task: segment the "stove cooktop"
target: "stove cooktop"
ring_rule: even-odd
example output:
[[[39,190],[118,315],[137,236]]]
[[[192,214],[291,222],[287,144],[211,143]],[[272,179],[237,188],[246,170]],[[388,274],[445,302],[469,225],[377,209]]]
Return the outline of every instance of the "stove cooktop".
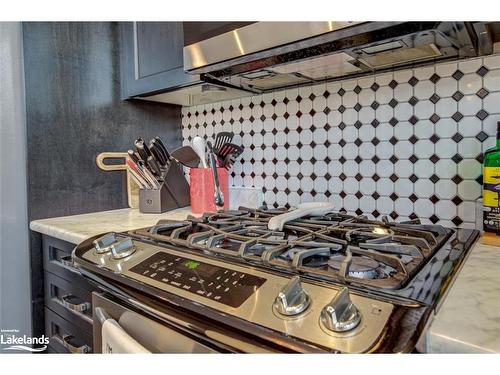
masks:
[[[477,236],[478,231],[419,224],[418,220],[407,222],[374,221],[362,216],[352,216],[341,213],[305,217],[286,223],[282,231],[270,231],[267,227],[268,219],[287,211],[283,209],[255,209],[241,208],[237,210],[203,214],[201,218],[191,217],[184,221],[161,220],[156,225],[119,234],[110,233],[76,249],[74,255],[77,265],[105,275],[121,276],[117,280],[151,286],[232,316],[334,350],[353,352],[369,351],[382,339],[384,330],[404,318],[392,318],[401,305],[406,309],[419,309],[421,315],[411,324],[421,327],[423,318],[442,298],[451,279]]]

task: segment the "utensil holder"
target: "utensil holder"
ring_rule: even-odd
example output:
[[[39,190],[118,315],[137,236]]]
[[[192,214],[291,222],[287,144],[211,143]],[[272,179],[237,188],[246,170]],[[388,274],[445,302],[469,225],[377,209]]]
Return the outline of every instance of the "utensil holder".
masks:
[[[191,168],[189,173],[190,179],[190,191],[191,209],[193,213],[198,214],[206,212],[217,212],[218,208],[215,206],[214,199],[214,191],[215,191],[212,168]],[[223,194],[224,202],[224,209],[229,209],[229,203],[228,172],[225,168],[219,167],[217,169],[220,187]]]
[[[189,195],[190,188],[181,168],[177,162],[172,159],[166,170],[163,174],[163,181],[158,189],[139,189],[139,209],[141,213],[161,213],[178,208],[189,206],[190,202]]]

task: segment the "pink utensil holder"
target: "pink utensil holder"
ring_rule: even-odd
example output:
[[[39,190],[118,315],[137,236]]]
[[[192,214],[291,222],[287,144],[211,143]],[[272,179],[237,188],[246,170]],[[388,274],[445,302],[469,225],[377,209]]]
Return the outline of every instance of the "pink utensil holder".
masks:
[[[191,209],[193,213],[198,214],[206,212],[216,212],[217,208],[214,203],[214,190],[215,192],[212,168],[191,168],[189,173],[190,179],[190,199]],[[217,168],[220,186],[224,199],[224,209],[229,209],[228,171],[224,168]]]

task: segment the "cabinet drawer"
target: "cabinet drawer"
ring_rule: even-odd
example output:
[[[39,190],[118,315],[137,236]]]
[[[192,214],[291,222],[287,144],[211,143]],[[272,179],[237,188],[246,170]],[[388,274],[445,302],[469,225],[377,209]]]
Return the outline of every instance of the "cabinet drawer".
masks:
[[[43,256],[44,270],[63,278],[77,285],[81,288],[92,290],[92,288],[85,278],[81,276],[78,270],[74,266],[71,257],[71,253],[76,245],[59,239],[48,236],[43,236],[42,240],[43,250]]]
[[[92,335],[66,320],[54,312],[47,308],[45,308],[45,324],[46,336],[50,338],[50,342],[49,346],[58,353],[82,353],[80,354],[92,353]]]
[[[45,272],[45,305],[53,311],[65,319],[87,331],[92,333],[92,293],[90,290],[81,288],[74,284],[49,272]]]

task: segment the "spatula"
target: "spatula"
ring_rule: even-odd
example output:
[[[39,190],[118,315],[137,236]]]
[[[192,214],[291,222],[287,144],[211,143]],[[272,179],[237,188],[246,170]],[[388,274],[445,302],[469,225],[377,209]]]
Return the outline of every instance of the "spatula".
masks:
[[[214,150],[214,151],[217,155],[219,151],[222,146],[226,143],[230,143],[235,135],[231,132],[219,132],[216,136],[215,141],[213,146]]]
[[[173,158],[185,166],[191,168],[196,168],[199,166],[200,160],[199,156],[195,152],[191,146],[184,146],[174,150],[171,154],[172,158]]]

